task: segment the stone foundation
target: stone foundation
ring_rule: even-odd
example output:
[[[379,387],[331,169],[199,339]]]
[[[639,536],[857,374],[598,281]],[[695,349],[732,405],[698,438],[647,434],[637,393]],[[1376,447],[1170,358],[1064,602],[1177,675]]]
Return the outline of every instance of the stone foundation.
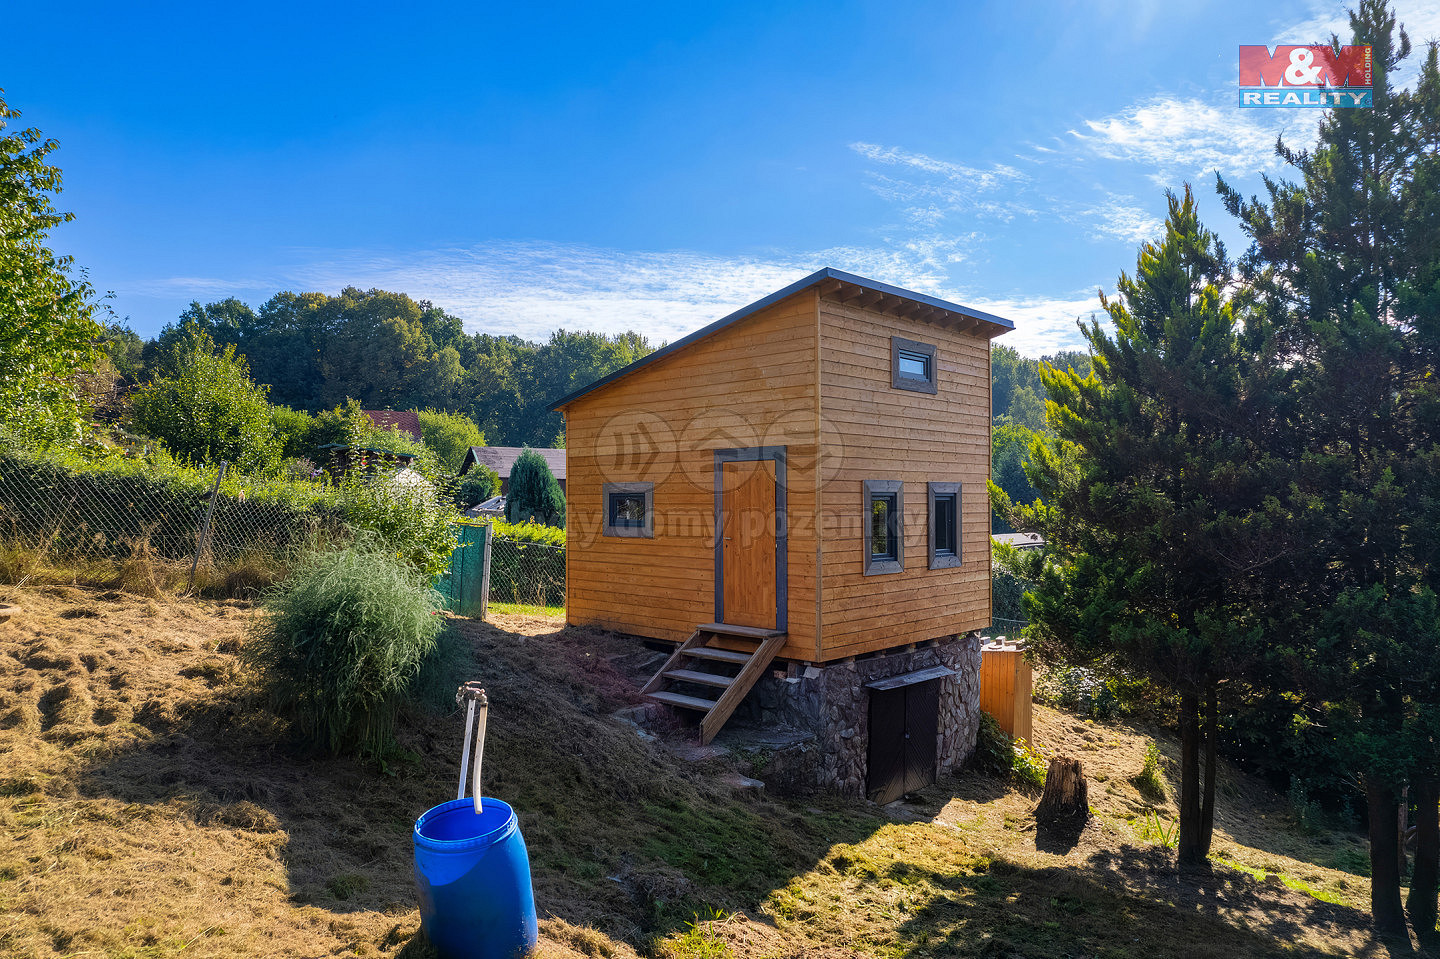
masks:
[[[786,750],[776,750],[770,760],[774,771],[758,770],[763,779],[775,778],[785,791],[825,790],[862,798],[866,792],[870,692],[867,683],[935,667],[953,669],[954,675],[940,679],[937,754],[937,775],[959,768],[974,751],[979,719],[980,639],[974,634],[961,637],[949,637],[907,649],[895,650],[847,662],[815,666],[793,665],[768,672],[755,686],[730,721],[763,728],[788,727],[810,734],[813,739]]]

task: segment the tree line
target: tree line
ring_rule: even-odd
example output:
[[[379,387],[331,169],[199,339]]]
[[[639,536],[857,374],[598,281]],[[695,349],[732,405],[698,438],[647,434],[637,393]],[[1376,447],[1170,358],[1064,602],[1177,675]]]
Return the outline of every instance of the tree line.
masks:
[[[1263,196],[1245,197],[1218,175],[1215,189],[1250,241],[1238,262],[1199,220],[1191,191],[1170,195],[1164,237],[1141,247],[1133,273],[1121,274],[1115,297],[1100,299],[1107,319],[1082,325],[1094,363],[1089,373],[1045,363],[1038,373],[1049,405],[1046,432],[1029,443],[1027,477],[1038,495],[1026,502],[992,486],[993,503],[1015,527],[1044,535],[1044,552],[1006,555],[1005,563],[1033,583],[1024,600],[1036,655],[1052,662],[1110,664],[1176,691],[1181,739],[1179,859],[1186,868],[1205,868],[1213,831],[1219,738],[1249,714],[1278,717],[1262,747],[1290,764],[1291,775],[1343,777],[1361,796],[1370,837],[1372,914],[1378,933],[1403,938],[1407,919],[1423,941],[1434,940],[1440,875],[1440,608],[1436,595],[1440,526],[1440,63],[1431,44],[1414,90],[1394,89],[1388,80],[1410,51],[1410,41],[1382,0],[1364,0],[1350,18],[1355,42],[1374,48],[1374,109],[1335,109],[1323,115],[1315,149],[1299,152],[1277,142],[1289,178],[1265,178]],[[1401,902],[1405,814],[1416,817],[1416,850],[1408,901]]]
[[[356,399],[364,409],[434,409],[468,417],[493,445],[545,447],[563,445],[563,418],[548,407],[552,401],[653,351],[644,335],[557,331],[545,343],[529,342],[518,337],[465,332],[460,319],[429,302],[402,293],[346,288],[338,294],[280,292],[255,309],[233,297],[205,305],[194,303],[149,342],[121,325],[111,326],[102,342],[117,371],[136,385],[152,378],[179,343],[200,333],[219,350],[231,348],[247,362],[249,377],[269,388],[269,401],[276,405],[316,415]]]

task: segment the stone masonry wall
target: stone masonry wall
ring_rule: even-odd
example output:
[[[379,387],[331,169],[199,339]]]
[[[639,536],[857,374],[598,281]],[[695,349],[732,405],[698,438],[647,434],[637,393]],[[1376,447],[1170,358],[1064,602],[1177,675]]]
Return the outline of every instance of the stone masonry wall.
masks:
[[[736,719],[765,726],[788,725],[814,734],[818,756],[805,763],[806,774],[814,777],[813,787],[856,797],[864,796],[866,784],[870,693],[866,683],[937,666],[949,667],[956,674],[940,680],[937,756],[939,774],[961,767],[974,750],[979,718],[980,640],[974,633],[963,637],[951,637],[907,650],[897,650],[856,661],[818,666],[792,665],[782,679],[773,671],[759,681],[734,715]]]

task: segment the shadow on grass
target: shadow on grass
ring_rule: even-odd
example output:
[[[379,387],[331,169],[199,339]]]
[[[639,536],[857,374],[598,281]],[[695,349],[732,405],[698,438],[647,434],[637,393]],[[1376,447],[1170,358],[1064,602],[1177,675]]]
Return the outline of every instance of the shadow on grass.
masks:
[[[834,842],[861,840],[883,822],[854,804],[812,799],[805,807],[733,796],[710,766],[681,763],[610,715],[633,701],[634,682],[620,673],[605,653],[632,651],[633,641],[583,630],[562,629],[535,637],[463,620],[458,627],[473,649],[475,666],[450,682],[479,679],[488,689],[491,704],[485,762],[485,794],[503,798],[516,809],[530,853],[539,911],[646,948],[712,909],[755,909],[775,887],[810,869]],[[219,686],[208,699],[179,701],[136,715],[151,734],[136,745],[88,764],[74,780],[82,797],[119,799],[134,811],[136,828],[148,818],[187,818],[198,826],[230,831],[273,849],[291,902],[337,913],[380,912],[403,920],[380,947],[417,957],[429,954],[421,942],[410,944],[416,923],[411,830],[419,813],[454,796],[462,734],[461,714],[408,717],[396,734],[406,754],[383,769],[372,761],[327,757],[307,750],[243,688]],[[253,866],[253,855],[235,855],[236,882]]]
[[[708,765],[682,763],[610,715],[633,700],[634,682],[614,665],[636,641],[570,627],[534,637],[464,620],[458,625],[478,664],[461,677],[484,682],[492,701],[484,789],[515,807],[529,848],[539,911],[653,952],[660,940],[717,911],[760,916],[789,889],[834,872],[830,852],[838,844],[864,845],[893,825],[866,803],[814,798],[797,803],[733,797]],[[409,757],[382,771],[372,762],[316,756],[284,738],[283,727],[238,690],[218,689],[209,700],[179,703],[173,712],[136,717],[153,732],[144,744],[94,763],[76,781],[81,795],[110,797],[199,824],[273,839],[292,901],[336,913],[379,912],[393,917],[395,929],[375,943],[381,951],[417,959],[431,954],[415,931],[411,828],[420,812],[454,795],[462,729],[459,714],[408,718],[397,734]],[[1250,877],[1192,880],[1140,851],[1103,852],[1074,867],[1036,869],[973,855],[985,868],[929,866],[922,851],[931,833],[915,833],[908,861],[856,877],[851,894],[884,898],[890,886],[924,884],[932,893],[886,915],[886,927],[905,953],[1068,956],[1079,942],[1117,954],[1145,955],[1129,944],[1191,938],[1215,949],[1190,955],[1268,955],[1316,922],[1348,930],[1368,921],[1362,913],[1320,903],[1305,907],[1279,894],[1236,919],[1223,914],[1233,897],[1257,892]],[[944,782],[933,800],[959,795],[982,802],[1005,795],[1003,783],[967,776]],[[792,939],[821,935],[804,924],[781,923]],[[848,946],[843,929],[819,948]]]
[[[1247,875],[1220,869],[1209,875],[1178,874],[1170,856],[1137,848],[1095,854],[1082,865],[1035,868],[1001,860],[981,864],[973,871],[929,871],[910,866],[888,872],[885,879],[929,889],[924,901],[897,929],[894,945],[902,954],[921,956],[1069,956],[1074,955],[1215,957],[1323,954],[1300,945],[1304,934],[1318,932],[1340,939],[1366,930],[1369,915],[1352,909],[1280,894],[1270,895]]]

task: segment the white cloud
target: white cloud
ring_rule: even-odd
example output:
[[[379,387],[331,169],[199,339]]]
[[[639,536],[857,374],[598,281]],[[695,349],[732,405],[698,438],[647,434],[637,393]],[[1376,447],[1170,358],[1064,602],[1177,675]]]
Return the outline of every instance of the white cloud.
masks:
[[[1397,24],[1404,27],[1415,47],[1409,59],[1402,63],[1390,80],[1393,87],[1411,87],[1417,78],[1425,56],[1424,44],[1440,39],[1440,0],[1408,0],[1396,6]],[[1338,36],[1342,43],[1348,43],[1352,39],[1348,10],[1354,3],[1332,2],[1312,3],[1312,15],[1304,21],[1286,28],[1273,43],[1312,43],[1329,42],[1332,36]]]
[[[1200,100],[1158,96],[1105,119],[1083,121],[1088,132],[1069,131],[1082,145],[1100,157],[1138,163],[1153,169],[1149,178],[1163,186],[1176,186],[1179,179],[1207,177],[1217,170],[1228,176],[1243,176],[1277,169],[1279,165],[1274,149],[1278,129],[1232,109],[1224,110]]]
[[[171,297],[178,293],[198,299],[235,296],[237,292],[264,287],[264,280],[186,276],[177,276],[138,281],[128,285],[126,292],[144,296]]]
[[[1077,319],[1091,317],[1101,308],[1095,291],[1078,291],[1058,297],[1023,297],[992,299],[961,299],[963,304],[1009,319],[1015,323],[1015,329],[996,340],[1017,350],[1024,356],[1037,357],[1065,350],[1086,350],[1087,345],[1077,326]]]
[[[964,235],[938,242],[912,238],[881,247],[839,247],[798,255],[723,256],[684,251],[624,251],[546,243],[494,243],[471,248],[384,255],[362,250],[325,251],[293,250],[294,261],[269,277],[241,282],[179,277],[161,279],[132,288],[131,293],[156,292],[200,298],[284,289],[336,292],[346,286],[400,290],[431,301],[462,318],[467,329],[543,341],[556,329],[642,332],[654,343],[675,340],[826,265],[964,304],[1014,320],[1018,328],[1003,340],[1030,356],[1083,347],[1073,319],[1096,308],[1093,294],[1080,293],[1054,298],[974,299],[956,291],[947,269],[976,238]]]
[[[928,174],[937,175],[950,182],[981,190],[993,190],[1005,183],[1022,182],[1028,178],[1020,170],[1001,164],[994,164],[988,169],[981,169],[950,161],[938,159],[921,153],[907,151],[897,147],[885,147],[863,142],[851,143],[851,149],[867,159],[888,165],[896,165]]]
[[[972,214],[1007,222],[1018,216],[1034,216],[1036,211],[1017,198],[1031,178],[1014,167],[998,163],[983,169],[894,147],[858,142],[851,144],[851,149],[866,160],[896,170],[893,175],[875,170],[867,171],[867,186],[875,194],[900,206],[907,220],[933,226],[951,215]]]
[[[546,243],[493,243],[471,248],[427,251],[401,255],[379,255],[362,251],[309,252],[304,261],[284,270],[276,280],[256,287],[314,289],[333,293],[346,286],[400,290],[433,302],[465,320],[466,328],[543,340],[556,328],[583,329],[613,333],[632,329],[646,334],[652,342],[671,341],[827,265],[932,295],[945,295],[950,267],[964,259],[978,238],[972,234],[942,237],[901,237],[877,247],[836,247],[809,253],[727,256],[685,251],[626,251]]]
[[[1133,196],[1109,193],[1104,202],[1078,211],[1072,221],[1089,223],[1092,239],[1107,240],[1118,240],[1133,244],[1137,244],[1156,239],[1164,228],[1164,221],[1135,205],[1137,201]]]

